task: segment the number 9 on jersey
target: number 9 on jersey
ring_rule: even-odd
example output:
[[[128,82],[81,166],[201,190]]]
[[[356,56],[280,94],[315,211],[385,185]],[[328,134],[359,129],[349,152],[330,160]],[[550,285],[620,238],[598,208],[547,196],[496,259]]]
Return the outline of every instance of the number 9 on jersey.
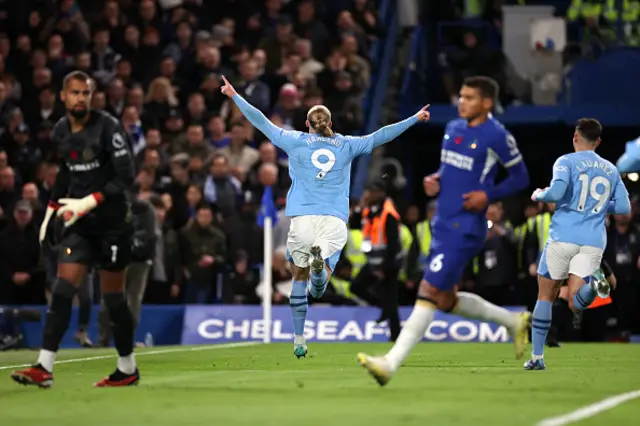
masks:
[[[311,161],[314,167],[315,167],[321,171],[316,175],[316,179],[320,180],[324,178],[329,171],[335,166],[336,158],[335,154],[327,148],[323,148],[314,151],[311,156]],[[319,160],[322,157],[326,157],[326,161],[323,162]]]

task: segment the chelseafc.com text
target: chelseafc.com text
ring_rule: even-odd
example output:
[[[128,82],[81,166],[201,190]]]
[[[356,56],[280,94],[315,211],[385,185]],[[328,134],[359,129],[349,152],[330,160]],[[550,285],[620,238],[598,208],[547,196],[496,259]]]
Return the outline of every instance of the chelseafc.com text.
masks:
[[[383,324],[379,324],[374,321],[348,321],[326,320],[314,321],[306,320],[304,333],[307,340],[316,341],[360,341],[383,342],[388,341],[388,328]],[[434,320],[425,334],[424,340],[431,341],[474,342],[509,342],[509,337],[505,327],[487,323],[464,320],[459,320],[450,322],[445,320]],[[265,322],[261,319],[248,319],[240,320],[212,318],[201,321],[197,328],[197,333],[202,340],[209,341],[233,341],[258,340],[264,338],[265,328]],[[293,334],[290,329],[289,321],[275,320],[272,323],[272,341],[289,341],[293,339]]]

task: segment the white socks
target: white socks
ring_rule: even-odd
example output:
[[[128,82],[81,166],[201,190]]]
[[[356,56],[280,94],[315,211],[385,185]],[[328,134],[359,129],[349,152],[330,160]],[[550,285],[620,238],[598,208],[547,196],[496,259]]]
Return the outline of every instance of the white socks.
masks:
[[[117,367],[121,372],[129,375],[134,373],[136,369],[136,365],[135,358],[132,352],[129,356],[123,357],[118,357],[117,363]]]
[[[53,366],[55,362],[56,353],[51,351],[42,349],[39,354],[37,363],[44,367],[50,374],[53,370]]]
[[[134,355],[133,353],[126,357],[118,357],[117,364],[117,368],[122,372],[126,374],[133,374],[136,369],[136,364]],[[49,372],[52,372],[56,356],[56,353],[51,351],[45,350],[41,350],[38,359],[37,363],[41,365]]]
[[[393,372],[397,370],[413,348],[421,341],[434,317],[436,309],[430,302],[418,301],[413,311],[404,326],[392,349],[385,356]],[[517,317],[509,311],[505,309],[492,304],[474,294],[463,292],[457,292],[458,303],[452,313],[468,318],[493,322],[505,326],[511,330],[517,325]]]
[[[385,357],[389,363],[393,371],[397,370],[413,348],[421,341],[433,319],[436,310],[434,306],[428,302],[418,301],[415,306],[410,316],[404,325],[400,334],[392,348]]]
[[[488,321],[493,322],[506,327],[510,330],[517,326],[517,316],[505,309],[490,303],[475,294],[464,292],[457,292],[458,303],[452,313],[458,315],[468,318]]]

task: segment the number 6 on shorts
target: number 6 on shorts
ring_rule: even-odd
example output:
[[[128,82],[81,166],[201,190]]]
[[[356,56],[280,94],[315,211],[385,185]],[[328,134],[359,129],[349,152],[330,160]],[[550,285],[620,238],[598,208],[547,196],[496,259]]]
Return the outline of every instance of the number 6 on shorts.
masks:
[[[442,269],[443,265],[443,262],[444,254],[437,254],[431,261],[429,267],[432,272],[438,272]]]

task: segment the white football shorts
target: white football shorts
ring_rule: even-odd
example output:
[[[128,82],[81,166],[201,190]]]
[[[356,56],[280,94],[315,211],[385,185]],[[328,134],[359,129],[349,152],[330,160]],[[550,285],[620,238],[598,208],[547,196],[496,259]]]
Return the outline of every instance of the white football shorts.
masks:
[[[600,266],[603,254],[603,249],[591,246],[581,246],[571,243],[553,241],[549,239],[546,244],[539,263],[538,273],[543,276],[555,280],[564,280],[571,274],[584,278],[591,276]]]
[[[287,248],[289,261],[301,268],[309,267],[311,260],[310,250],[312,246],[319,246],[322,252],[322,256],[333,271],[342,251],[347,242],[348,232],[346,223],[337,217],[324,215],[306,215],[304,216],[297,216],[292,218],[288,235]]]

